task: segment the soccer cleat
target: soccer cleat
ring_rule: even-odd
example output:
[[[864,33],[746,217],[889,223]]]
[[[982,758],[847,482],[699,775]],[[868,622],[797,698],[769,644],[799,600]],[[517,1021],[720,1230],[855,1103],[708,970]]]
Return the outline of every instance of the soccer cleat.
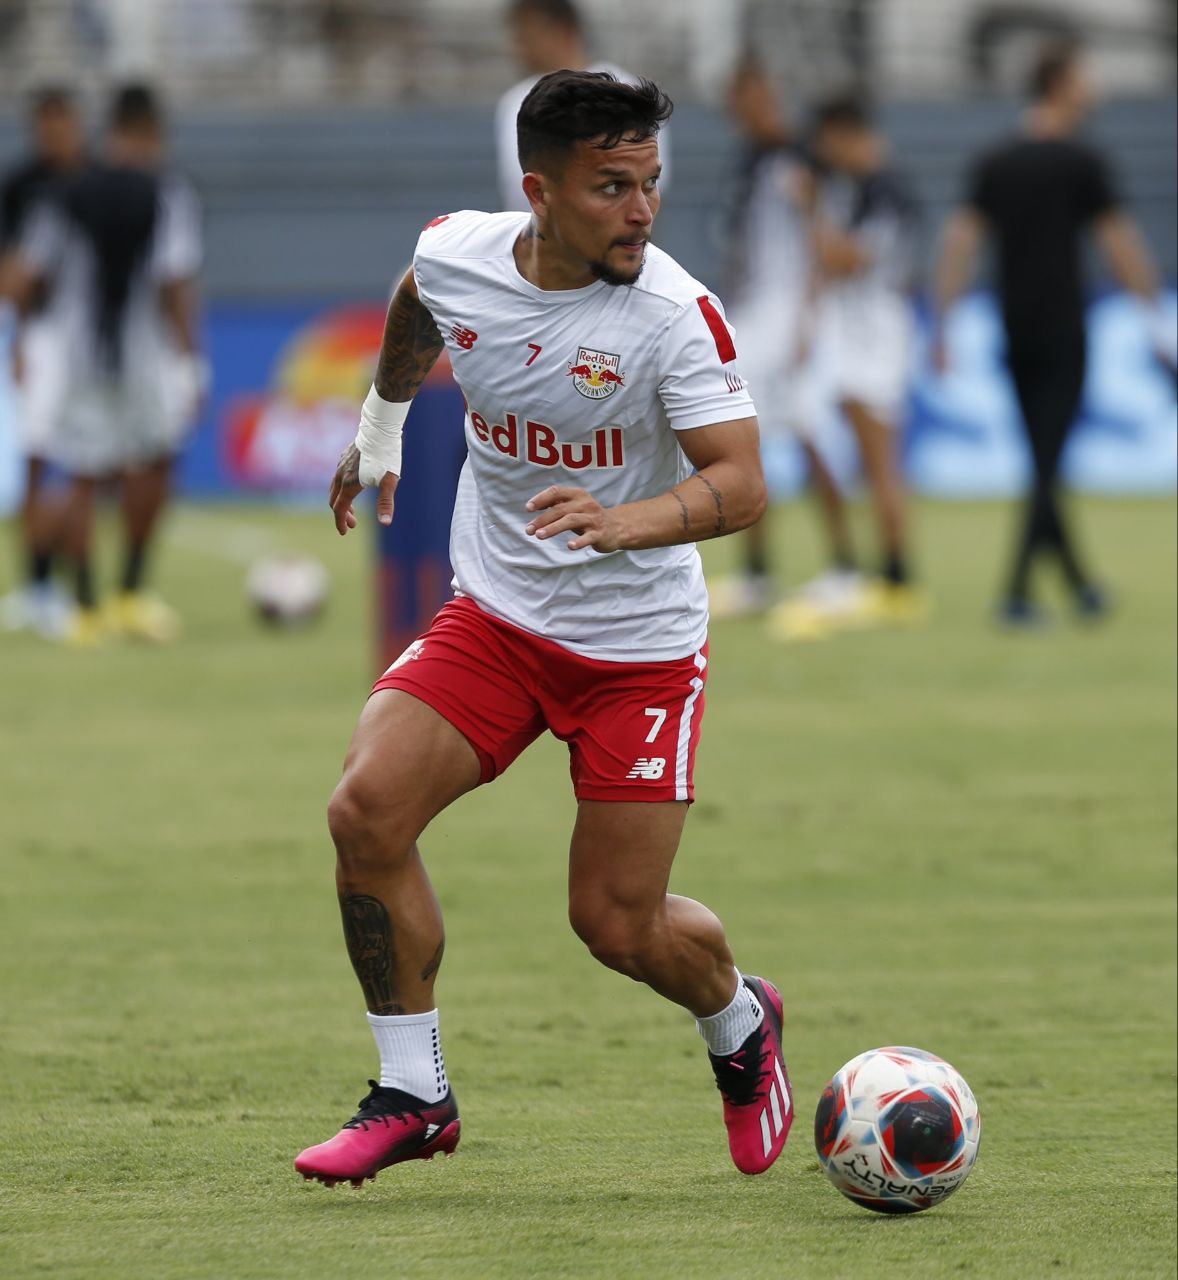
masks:
[[[107,625],[115,634],[159,644],[169,643],[180,637],[181,621],[178,613],[158,598],[137,592],[122,592],[109,602],[106,612]]]
[[[790,1084],[782,1052],[783,1009],[780,994],[773,985],[762,979],[745,976],[744,981],[760,1002],[765,1015],[760,1025],[732,1055],[709,1057],[723,1101],[724,1118],[732,1159],[741,1172],[752,1175],[766,1171],[777,1159],[784,1147],[792,1125],[794,1109]]]
[[[98,610],[91,608],[78,608],[60,638],[66,647],[80,650],[93,649],[101,646],[105,642],[106,631],[103,619]]]
[[[16,589],[0,597],[0,631],[16,632],[34,628],[35,623],[36,610],[35,593],[33,586],[25,586]]]
[[[901,627],[918,627],[928,622],[932,611],[931,600],[925,592],[905,584],[878,581],[870,584],[868,610],[874,619],[886,625]]]
[[[1047,622],[1047,616],[1042,609],[1024,597],[1010,596],[1000,605],[996,619],[1000,626],[1014,630],[1036,630],[1042,628]]]
[[[771,606],[773,596],[772,583],[767,575],[743,573],[719,579],[708,586],[710,616],[716,619],[740,618],[763,613]]]
[[[1075,606],[1076,616],[1081,620],[1087,622],[1098,622],[1108,617],[1112,608],[1112,601],[1108,592],[1095,584],[1088,583],[1078,588],[1075,594]]]
[[[360,1101],[358,1112],[333,1139],[303,1151],[295,1160],[295,1168],[306,1180],[315,1179],[329,1187],[346,1180],[358,1186],[384,1168],[413,1159],[431,1160],[437,1153],[453,1154],[460,1137],[460,1122],[456,1102],[451,1091],[437,1103],[428,1103],[398,1089],[382,1087],[370,1079],[371,1092]]]
[[[857,572],[834,570],[821,575],[802,586],[788,598],[770,612],[769,628],[772,635],[779,640],[788,641],[821,639],[835,632],[862,629],[878,621],[874,612],[874,599],[868,583]]]
[[[831,635],[834,629],[826,612],[821,606],[813,601],[799,597],[785,600],[771,610],[768,617],[768,628],[771,636],[777,640],[791,642],[817,640],[823,639]]]

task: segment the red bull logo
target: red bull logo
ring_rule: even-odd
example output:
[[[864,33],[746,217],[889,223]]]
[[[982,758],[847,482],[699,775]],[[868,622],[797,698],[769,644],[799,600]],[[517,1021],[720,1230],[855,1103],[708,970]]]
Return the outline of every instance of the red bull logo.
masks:
[[[517,414],[506,413],[504,423],[490,423],[479,413],[471,411],[469,416],[473,434],[478,441],[504,456],[547,468],[561,466],[572,472],[587,469],[612,469],[624,466],[624,442],[622,428],[614,426],[596,429],[588,439],[562,442],[553,428],[540,422],[525,418],[522,429]]]
[[[620,370],[620,358],[618,354],[580,347],[575,360],[570,362],[567,372],[573,379],[574,386],[581,395],[593,400],[601,400],[614,393],[617,388],[625,385],[625,376]]]

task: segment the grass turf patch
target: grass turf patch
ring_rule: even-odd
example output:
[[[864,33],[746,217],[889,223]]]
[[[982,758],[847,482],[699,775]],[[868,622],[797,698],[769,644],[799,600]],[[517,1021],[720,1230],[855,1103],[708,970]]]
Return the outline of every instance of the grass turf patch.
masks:
[[[741,965],[782,984],[799,1119],[784,1157],[767,1176],[747,1180],[731,1168],[703,1049],[688,1016],[593,963],[565,924],[565,853],[574,810],[562,746],[542,740],[498,783],[458,802],[422,843],[447,918],[448,950],[438,989],[446,1054],[466,1126],[457,1158],[387,1171],[361,1192],[303,1185],[290,1161],[348,1117],[376,1061],[340,936],[323,810],[369,678],[366,545],[337,538],[322,514],[183,507],[162,546],[157,579],[186,616],[186,638],[173,648],[66,653],[24,637],[1,637],[0,732],[3,742],[0,1059],[4,1082],[0,1272],[15,1277],[656,1277],[803,1276],[1147,1277],[1173,1275],[1175,1262],[1174,503],[1087,501],[1081,511],[1089,541],[1120,597],[1109,625],[1085,630],[1062,617],[1043,635],[1000,635],[986,618],[1009,519],[997,506],[922,506],[921,569],[937,601],[930,626],[782,648],[754,621],[717,624],[694,809],[672,885],[720,912]],[[908,1219],[880,1219],[842,1200],[819,1173],[809,1133],[820,1086],[845,1059],[879,1043],[915,1043],[948,1057],[974,1086],[984,1114],[981,1159],[966,1187],[943,1207]],[[334,576],[333,608],[317,629],[278,635],[255,626],[242,599],[240,557],[267,542],[320,556]],[[792,509],[776,532],[794,580],[816,563],[808,516]],[[735,554],[727,541],[706,548],[717,571]]]

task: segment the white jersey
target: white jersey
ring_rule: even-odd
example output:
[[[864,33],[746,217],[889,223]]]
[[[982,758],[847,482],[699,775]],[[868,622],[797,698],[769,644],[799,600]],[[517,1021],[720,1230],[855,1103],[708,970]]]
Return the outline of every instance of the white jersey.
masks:
[[[37,318],[34,353],[40,391],[38,413],[46,422],[46,456],[86,474],[173,450],[191,409],[189,389],[176,372],[180,354],[160,304],[160,286],[197,275],[201,259],[200,212],[195,192],[181,175],[166,172],[158,181],[156,221],[143,257],[131,273],[122,310],[117,372],[106,367],[99,338],[100,268],[92,241],[71,219],[62,203],[45,201],[31,213],[18,250],[23,260],[48,281],[47,305]]]
[[[497,170],[502,206],[505,210],[529,211],[529,206],[522,189],[522,172],[518,158],[517,135],[517,116],[525,98],[541,77],[535,74],[518,82],[502,94],[496,106],[495,123]],[[662,171],[659,181],[660,190],[665,191],[669,188],[671,162],[669,129],[665,127],[659,131],[659,146]],[[626,83],[637,84],[637,77],[608,62],[598,62],[586,69],[592,72],[605,72]]]
[[[818,393],[809,365],[799,360],[808,314],[812,253],[801,187],[805,174],[805,160],[792,146],[753,152],[746,167],[740,202],[732,219],[731,316],[742,337],[742,365],[761,413],[762,438],[787,430],[810,435],[817,412],[813,402]]]
[[[526,214],[462,211],[436,220],[421,233],[413,263],[420,298],[438,324],[467,407],[465,426],[468,456],[460,478],[450,538],[455,589],[498,617],[587,657],[613,661],[666,661],[698,651],[707,637],[707,597],[699,555],[694,544],[607,553],[567,549],[571,535],[539,540],[526,534],[528,500],[552,483],[586,488],[605,508],[661,495],[693,473],[675,433],[756,414],[737,365],[734,341],[718,301],[664,252],[649,245],[643,272],[635,285],[614,287],[599,281],[574,291],[545,291],[525,280],[514,261],[513,244],[528,222]]]

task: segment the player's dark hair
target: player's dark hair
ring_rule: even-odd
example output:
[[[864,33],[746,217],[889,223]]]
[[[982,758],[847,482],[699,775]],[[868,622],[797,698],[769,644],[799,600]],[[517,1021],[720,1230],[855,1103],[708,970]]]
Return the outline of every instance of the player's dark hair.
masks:
[[[117,89],[112,98],[110,108],[110,125],[116,129],[154,128],[162,124],[163,112],[157,95],[152,87],[144,83],[135,82],[126,84]]]
[[[507,8],[506,16],[509,21],[516,21],[525,18],[539,18],[552,24],[580,34],[584,29],[581,13],[573,0],[511,0]]]
[[[66,214],[92,247],[96,268],[96,302],[94,320],[100,358],[108,369],[117,370],[122,364],[122,320],[135,276],[144,266],[154,238],[158,205],[158,180],[154,174],[140,170],[95,163],[63,190],[63,203]]]
[[[578,142],[595,140],[595,145],[604,150],[623,142],[640,142],[654,137],[673,112],[672,100],[650,80],[643,79],[636,85],[622,82],[608,73],[560,70],[542,77],[526,97],[517,116],[517,144],[520,164],[525,173],[561,163]]]
[[[1027,82],[1028,97],[1035,102],[1041,102],[1052,94],[1073,68],[1081,53],[1080,42],[1073,36],[1057,36],[1041,46],[1036,53]]]
[[[73,92],[64,85],[46,84],[37,87],[29,95],[29,114],[36,118],[48,113],[68,112],[74,109],[76,104]]]
[[[854,91],[841,91],[818,101],[813,112],[813,123],[815,130],[826,127],[866,129],[872,127],[873,119],[872,111],[864,94]]]

